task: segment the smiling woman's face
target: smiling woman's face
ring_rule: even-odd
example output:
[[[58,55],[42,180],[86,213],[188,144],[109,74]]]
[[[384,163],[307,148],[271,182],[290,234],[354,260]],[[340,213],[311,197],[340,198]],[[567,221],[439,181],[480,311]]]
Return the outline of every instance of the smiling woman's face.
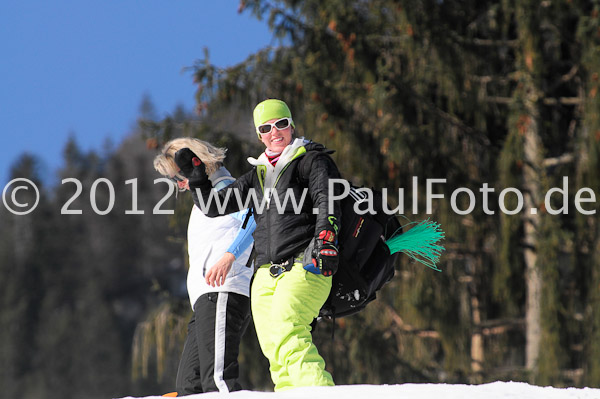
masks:
[[[270,133],[266,134],[261,134],[261,140],[266,147],[270,150],[274,152],[281,152],[290,144],[292,137],[292,126],[288,124],[288,127],[280,130],[273,126]],[[272,123],[278,120],[278,118],[270,120],[264,123]]]

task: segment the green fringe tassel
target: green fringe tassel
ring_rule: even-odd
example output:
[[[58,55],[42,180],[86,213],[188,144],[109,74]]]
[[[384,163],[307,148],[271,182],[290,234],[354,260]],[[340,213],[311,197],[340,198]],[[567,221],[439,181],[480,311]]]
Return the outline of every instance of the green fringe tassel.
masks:
[[[441,271],[437,265],[444,248],[439,242],[444,239],[445,234],[438,223],[428,219],[420,222],[413,222],[406,224],[403,228],[411,224],[419,223],[408,231],[393,235],[386,243],[391,253],[401,252],[413,259],[437,271]]]

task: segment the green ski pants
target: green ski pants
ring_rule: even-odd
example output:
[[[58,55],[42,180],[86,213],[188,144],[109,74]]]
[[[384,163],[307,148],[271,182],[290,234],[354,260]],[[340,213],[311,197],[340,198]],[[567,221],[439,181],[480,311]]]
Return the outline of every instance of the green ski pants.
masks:
[[[251,309],[258,339],[263,353],[269,361],[271,377],[275,385],[275,391],[279,391],[304,386],[334,386],[332,376],[325,369],[325,363],[312,341],[311,328],[310,324],[318,314],[321,307],[327,298],[331,289],[332,278],[307,272],[300,263],[295,263],[292,269],[274,278],[269,273],[269,264],[261,266],[257,271],[251,287]]]

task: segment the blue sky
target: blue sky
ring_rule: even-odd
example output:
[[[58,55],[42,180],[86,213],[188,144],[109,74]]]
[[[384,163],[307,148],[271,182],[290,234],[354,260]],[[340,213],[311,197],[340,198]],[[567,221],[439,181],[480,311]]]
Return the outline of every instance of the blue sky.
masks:
[[[203,47],[209,48],[211,61],[219,67],[234,65],[260,49],[273,43],[266,22],[257,20],[248,13],[237,14],[239,0],[105,0],[101,1],[79,0],[20,0],[0,2],[0,110],[2,144],[0,148],[0,182],[3,186],[8,180],[9,168],[24,151],[40,158],[45,171],[43,175],[52,177],[62,163],[62,151],[68,136],[73,135],[83,150],[101,150],[106,139],[110,138],[116,146],[132,130],[144,93],[150,96],[160,117],[172,112],[179,103],[190,111],[194,104],[194,87],[190,72],[183,73],[182,68],[193,65],[194,61],[203,57]]]

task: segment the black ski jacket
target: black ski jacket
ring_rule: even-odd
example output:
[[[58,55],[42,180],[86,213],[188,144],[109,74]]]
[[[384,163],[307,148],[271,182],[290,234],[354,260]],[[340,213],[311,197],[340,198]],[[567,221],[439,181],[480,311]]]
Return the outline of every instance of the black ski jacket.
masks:
[[[213,191],[210,182],[196,191],[193,196],[197,206],[209,217],[232,213],[252,206],[256,225],[254,236],[256,256],[256,264],[279,263],[289,259],[305,249],[313,238],[323,230],[337,231],[340,227],[341,216],[340,201],[330,201],[329,179],[341,177],[337,167],[329,155],[332,151],[326,149],[323,145],[312,142],[300,143],[297,138],[289,151],[284,151],[274,170],[263,155],[254,162],[254,168],[239,178],[229,186],[217,192]],[[336,196],[343,190],[341,184],[330,184]]]

